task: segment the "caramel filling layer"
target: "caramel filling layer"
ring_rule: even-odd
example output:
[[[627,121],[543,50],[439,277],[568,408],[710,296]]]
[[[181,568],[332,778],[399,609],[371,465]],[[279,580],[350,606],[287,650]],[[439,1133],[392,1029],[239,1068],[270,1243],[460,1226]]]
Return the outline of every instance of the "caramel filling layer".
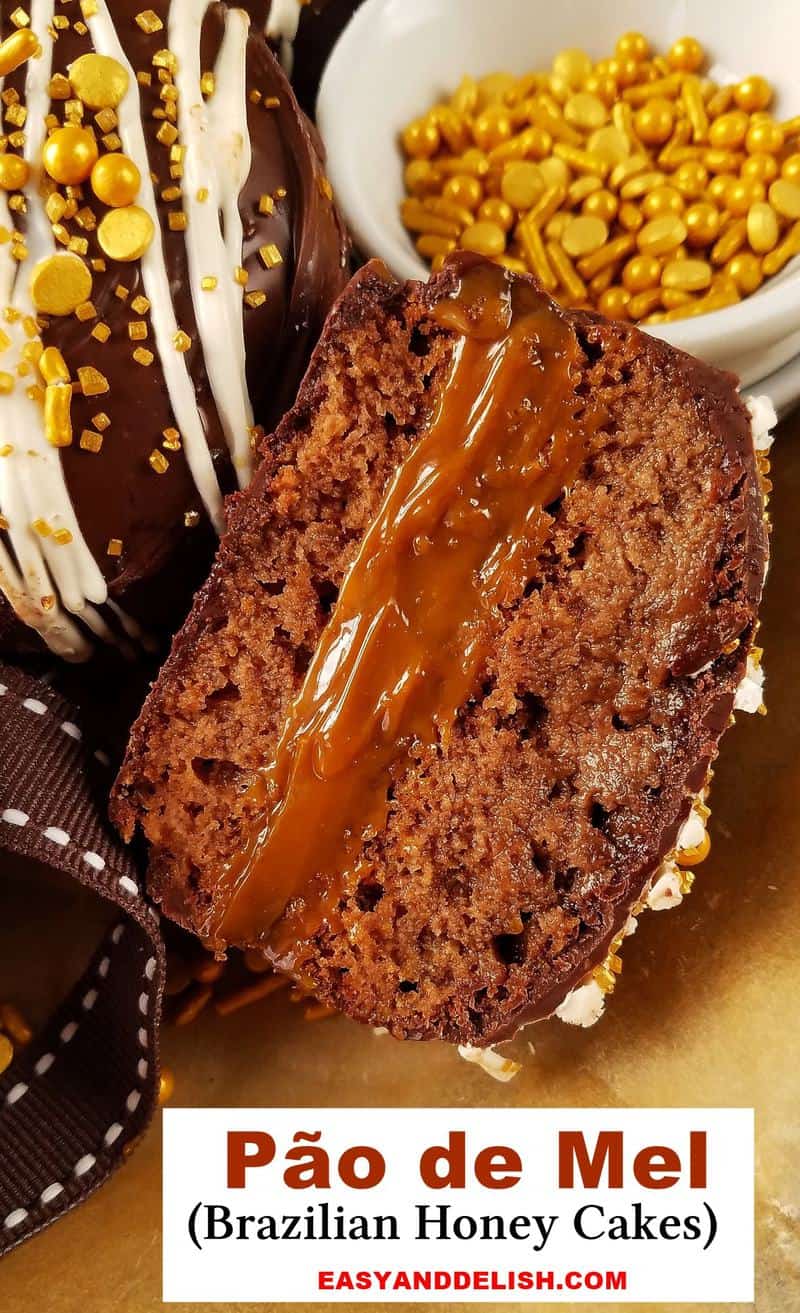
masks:
[[[333,915],[341,896],[368,868],[364,842],[387,824],[389,787],[411,748],[448,742],[459,709],[475,694],[504,610],[520,599],[537,566],[552,520],[546,509],[570,485],[584,457],[588,428],[584,400],[574,392],[581,353],[575,334],[561,313],[529,283],[515,280],[495,264],[463,268],[456,292],[433,309],[435,321],[454,334],[452,357],[428,427],[394,475],[346,578],[272,760],[258,778],[259,821],[227,868],[222,906],[209,930],[227,942],[261,944],[273,958],[291,960],[292,946]]]

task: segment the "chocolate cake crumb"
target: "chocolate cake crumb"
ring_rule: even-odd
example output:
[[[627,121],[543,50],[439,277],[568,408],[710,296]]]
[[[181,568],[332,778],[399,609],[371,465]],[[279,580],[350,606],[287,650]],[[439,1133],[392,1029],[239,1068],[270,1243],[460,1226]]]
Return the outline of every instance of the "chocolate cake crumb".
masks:
[[[461,708],[449,742],[414,750],[397,763],[390,786],[388,822],[361,843],[371,874],[343,895],[334,927],[324,924],[303,944],[296,971],[322,1001],[398,1036],[487,1045],[553,1009],[599,960],[678,834],[728,723],[754,630],[766,562],[766,531],[748,417],[734,379],[629,326],[567,311],[583,355],[578,388],[604,415],[569,492],[549,506],[550,534],[522,599],[509,609],[471,700]],[[376,262],[358,273],[330,316],[295,405],[263,447],[263,464],[248,492],[236,495],[215,565],[136,724],[113,797],[112,814],[127,839],[139,826],[149,845],[149,889],[170,917],[202,934],[219,897],[220,873],[254,823],[253,774],[271,760],[282,725],[390,476],[424,430],[450,360],[454,335],[433,320],[431,308],[457,285],[458,267],[448,266],[428,284],[399,284]]]

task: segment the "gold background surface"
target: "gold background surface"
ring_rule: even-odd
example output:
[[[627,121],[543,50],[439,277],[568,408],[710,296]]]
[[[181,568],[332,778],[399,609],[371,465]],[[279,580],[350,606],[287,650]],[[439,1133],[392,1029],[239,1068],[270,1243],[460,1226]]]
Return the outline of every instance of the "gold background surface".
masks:
[[[521,1074],[507,1086],[494,1082],[441,1044],[400,1045],[339,1018],[309,1024],[280,994],[224,1020],[206,1013],[190,1028],[165,1030],[163,1058],[177,1078],[173,1105],[451,1105],[496,1107],[499,1129],[505,1108],[536,1106],[755,1106],[757,1143],[757,1277],[755,1305],[724,1306],[776,1313],[800,1310],[800,1055],[798,931],[800,919],[800,712],[798,705],[800,603],[800,416],[783,425],[773,452],[773,562],[763,614],[768,718],[740,715],[718,762],[712,796],[712,851],[689,897],[678,910],[642,916],[638,934],[624,946],[624,972],[604,1019],[588,1032],[550,1021],[530,1030],[508,1050],[525,1063]],[[1,1313],[149,1313],[160,1308],[160,1128],[157,1122],[124,1169],[80,1208],[5,1259],[0,1266]],[[83,968],[105,916],[100,904],[75,887],[54,889],[44,906],[34,890],[0,882],[0,998],[12,998],[39,1022]],[[612,1304],[551,1306],[565,1310],[591,1307],[676,1313],[685,1306]],[[496,1304],[481,1308],[523,1309],[535,1304]],[[170,1307],[217,1310],[220,1304]],[[398,1312],[427,1306],[395,1303]],[[265,1305],[225,1305],[232,1311]]]

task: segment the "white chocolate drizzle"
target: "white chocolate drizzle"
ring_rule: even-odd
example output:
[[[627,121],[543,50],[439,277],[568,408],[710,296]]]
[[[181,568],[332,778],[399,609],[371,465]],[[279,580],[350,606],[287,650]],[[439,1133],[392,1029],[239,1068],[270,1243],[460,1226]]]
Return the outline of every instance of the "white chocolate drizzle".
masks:
[[[268,39],[280,42],[280,61],[288,77],[292,75],[294,58],[293,43],[298,30],[301,13],[301,0],[271,0],[270,8],[265,31]]]
[[[221,218],[230,227],[233,218],[226,192],[233,181],[236,199],[251,168],[246,113],[245,56],[249,25],[248,16],[241,10],[227,10],[224,35],[218,59],[214,114],[201,95],[200,36],[209,0],[185,0],[169,9],[169,47],[177,59],[178,124],[185,155],[183,164],[184,206],[187,215],[186,244],[192,301],[213,396],[240,486],[246,486],[252,470],[251,432],[253,419],[244,376],[243,290],[233,276],[242,259],[242,232],[236,203],[237,218],[227,246]],[[217,280],[213,290],[203,290],[204,279]],[[231,246],[236,242],[236,252],[232,261]]]
[[[94,46],[98,53],[114,57],[129,74],[129,89],[118,109],[119,133],[125,151],[138,167],[142,181],[137,203],[151,215],[156,235],[141,261],[142,278],[146,294],[151,303],[151,322],[170,401],[181,436],[188,464],[204,506],[217,531],[221,532],[224,523],[222,496],[197,405],[194,387],[184,355],[176,350],[175,337],[179,330],[171,295],[161,232],[144,133],[136,74],[126,56],[115,28],[106,0],[98,0],[97,12],[87,19]]]

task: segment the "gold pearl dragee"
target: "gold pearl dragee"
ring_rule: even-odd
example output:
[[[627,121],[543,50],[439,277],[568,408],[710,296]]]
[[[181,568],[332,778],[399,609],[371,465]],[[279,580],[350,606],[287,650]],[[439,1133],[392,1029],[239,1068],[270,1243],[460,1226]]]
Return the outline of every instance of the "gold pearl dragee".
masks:
[[[23,157],[17,154],[9,153],[0,154],[0,188],[4,191],[17,191],[24,187],[29,179],[30,173],[29,165]]]
[[[88,179],[97,160],[99,153],[96,140],[92,131],[75,124],[68,124],[54,130],[46,140],[43,150],[43,162],[45,170],[54,181],[65,186],[78,185]]]
[[[512,270],[533,272],[562,305],[596,309],[609,317],[655,323],[713,311],[748,297],[800,251],[800,117],[781,122],[771,112],[773,88],[760,73],[723,86],[704,75],[706,52],[693,36],[680,37],[662,56],[641,32],[628,32],[619,37],[611,56],[595,61],[580,48],[558,52],[549,70],[514,76],[500,71],[479,79],[465,76],[454,93],[411,122],[400,135],[406,194],[400,213],[420,255],[438,270],[449,253],[459,248],[481,253]]]
[[[140,171],[134,161],[120,153],[113,152],[102,155],[96,162],[91,173],[91,187],[97,198],[104,204],[112,208],[118,208],[132,205],[138,195],[141,183]]]

